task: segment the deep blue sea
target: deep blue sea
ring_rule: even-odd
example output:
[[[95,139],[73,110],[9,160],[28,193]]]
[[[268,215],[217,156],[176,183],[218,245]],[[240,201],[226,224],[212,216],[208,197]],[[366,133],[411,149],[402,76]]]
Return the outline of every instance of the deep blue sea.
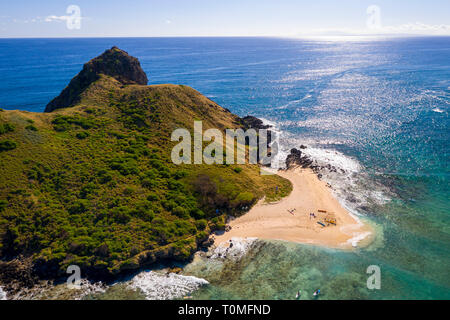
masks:
[[[58,94],[79,71],[84,63],[115,45],[138,58],[149,79],[149,84],[171,83],[189,85],[240,116],[251,114],[272,122],[281,133],[280,140],[283,152],[305,143],[308,147],[305,151],[318,162],[335,166],[340,173],[324,171],[323,176],[333,187],[335,194],[348,209],[372,222],[378,231],[376,241],[368,248],[347,252],[291,243],[267,242],[254,247],[238,262],[229,261],[213,263],[197,259],[185,268],[185,273],[208,280],[210,284],[194,292],[194,298],[241,298],[292,299],[299,288],[311,292],[320,286],[324,299],[450,299],[450,175],[449,163],[450,137],[449,122],[450,100],[450,37],[429,37],[425,38],[369,39],[355,41],[336,41],[269,38],[133,38],[81,39],[0,39],[0,108],[42,112],[49,101]],[[379,265],[382,273],[381,290],[367,290],[366,285],[368,265]]]

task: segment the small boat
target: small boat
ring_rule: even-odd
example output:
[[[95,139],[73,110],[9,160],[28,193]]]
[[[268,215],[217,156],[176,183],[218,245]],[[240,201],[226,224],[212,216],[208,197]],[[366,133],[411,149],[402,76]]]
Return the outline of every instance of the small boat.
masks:
[[[317,222],[318,224],[324,227],[326,227],[324,226],[326,225],[321,222]]]

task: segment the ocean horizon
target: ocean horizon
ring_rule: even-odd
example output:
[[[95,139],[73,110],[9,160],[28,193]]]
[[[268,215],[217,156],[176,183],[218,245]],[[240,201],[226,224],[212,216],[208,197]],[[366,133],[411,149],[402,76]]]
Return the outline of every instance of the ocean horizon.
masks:
[[[240,116],[252,115],[271,123],[280,136],[280,158],[282,164],[292,148],[307,146],[304,152],[320,166],[322,178],[331,185],[333,194],[346,209],[375,227],[376,240],[367,248],[345,251],[310,245],[276,241],[256,241],[245,248],[241,259],[213,259],[199,258],[184,266],[183,277],[170,280],[182,287],[194,288],[192,297],[196,299],[293,299],[298,289],[312,292],[318,287],[322,288],[324,299],[450,299],[450,221],[449,111],[450,107],[450,37],[415,37],[380,39],[369,41],[340,41],[263,37],[162,37],[158,38],[82,38],[0,39],[0,109],[43,112],[47,103],[59,94],[85,63],[113,46],[119,47],[138,59],[149,80],[148,85],[172,83],[190,86],[225,108]],[[156,297],[149,284],[162,281],[156,273],[145,273],[126,285],[107,289],[88,298],[135,297],[135,287],[142,289],[141,298]],[[373,264],[382,269],[382,290],[370,290],[359,285],[367,279],[366,269]],[[162,297],[178,298],[166,290],[170,290],[161,285]]]

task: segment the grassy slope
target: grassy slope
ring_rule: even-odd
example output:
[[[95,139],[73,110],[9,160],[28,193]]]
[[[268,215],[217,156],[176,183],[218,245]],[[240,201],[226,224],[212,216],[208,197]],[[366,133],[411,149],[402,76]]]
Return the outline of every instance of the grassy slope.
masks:
[[[14,130],[0,134],[0,141],[14,141],[16,149],[0,151],[0,256],[9,259],[18,254],[32,255],[38,270],[43,275],[56,278],[70,264],[78,264],[88,273],[109,274],[151,263],[161,258],[187,259],[212,230],[224,228],[226,214],[239,215],[263,196],[271,201],[290,193],[291,183],[278,176],[260,176],[258,166],[252,165],[174,165],[170,160],[170,152],[174,143],[170,141],[170,132],[179,127],[192,129],[194,120],[202,120],[204,129],[211,127],[222,129],[240,127],[240,119],[189,87],[172,85],[142,86],[137,85],[123,86],[113,78],[103,76],[85,91],[80,104],[72,108],[60,109],[51,113],[33,113],[21,111],[0,111],[0,130],[6,124],[14,125]]]

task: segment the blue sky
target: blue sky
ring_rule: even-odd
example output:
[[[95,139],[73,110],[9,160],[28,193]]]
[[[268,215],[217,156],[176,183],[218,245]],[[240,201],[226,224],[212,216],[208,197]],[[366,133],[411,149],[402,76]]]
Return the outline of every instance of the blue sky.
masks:
[[[91,1],[79,0],[16,0],[0,2],[0,37],[90,37],[133,36],[137,37],[154,36],[292,36],[358,34],[441,34],[450,35],[450,0],[308,0],[165,0],[137,0],[133,1],[99,0]],[[68,28],[67,20],[74,21],[73,10],[69,15],[66,11],[70,4],[80,7],[81,17],[79,28]],[[371,7],[368,15],[367,10],[372,4],[377,7]]]

